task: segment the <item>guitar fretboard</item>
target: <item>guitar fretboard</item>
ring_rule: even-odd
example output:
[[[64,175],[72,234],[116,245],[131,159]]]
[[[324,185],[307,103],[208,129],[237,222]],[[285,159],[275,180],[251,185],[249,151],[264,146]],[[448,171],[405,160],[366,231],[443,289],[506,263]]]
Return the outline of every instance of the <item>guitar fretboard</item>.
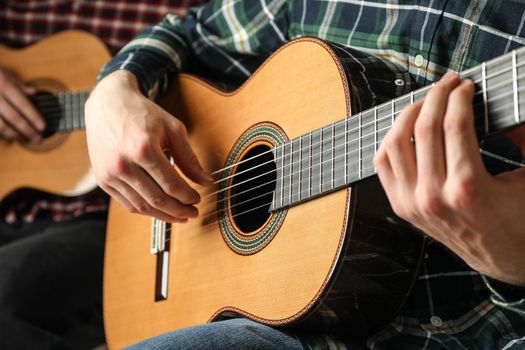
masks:
[[[89,95],[89,91],[81,91],[79,92],[64,92],[56,94],[51,94],[45,93],[39,94],[31,98],[32,102],[45,119],[47,127],[45,132],[70,131],[85,128],[84,115],[84,105]]]
[[[347,186],[377,173],[372,162],[379,145],[401,111],[408,105],[423,99],[433,85],[420,89],[380,105],[301,136],[277,146],[273,150],[277,173],[276,186],[270,210],[275,210],[299,203]],[[463,72],[459,76],[463,79],[470,79],[475,83],[476,91],[474,99],[475,127],[479,138],[487,137],[491,134],[525,122],[525,118],[520,116],[524,110],[525,92],[522,82],[525,77],[525,47]]]

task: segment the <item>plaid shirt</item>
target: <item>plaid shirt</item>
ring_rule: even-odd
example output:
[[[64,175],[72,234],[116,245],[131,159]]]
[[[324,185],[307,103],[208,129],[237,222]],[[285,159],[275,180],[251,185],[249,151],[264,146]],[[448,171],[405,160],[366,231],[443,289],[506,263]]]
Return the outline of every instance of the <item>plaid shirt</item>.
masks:
[[[188,7],[202,2],[202,0],[100,0],[91,1],[50,0],[8,0],[0,2],[0,43],[10,47],[19,48],[32,44],[54,33],[69,29],[77,29],[89,32],[97,36],[106,44],[110,51],[114,54],[138,32],[147,26],[155,24],[167,13],[182,14]],[[98,191],[77,197],[43,196],[31,200],[25,199],[16,201],[10,200],[0,204],[0,215],[8,224],[18,224],[32,222],[40,217],[49,217],[54,221],[62,221],[78,217],[86,213],[106,211],[108,207],[108,199],[102,192]]]
[[[6,0],[0,2],[0,42],[11,47],[24,47],[40,40],[54,33],[69,29],[77,29],[89,32],[100,38],[114,54],[138,32],[147,26],[157,23],[167,13],[181,14],[189,7],[202,2],[198,0],[97,0],[86,1],[75,0]]]
[[[184,19],[169,14],[156,26],[146,30],[129,43],[101,72],[102,77],[117,69],[127,69],[137,76],[144,92],[151,95],[164,86],[170,73],[185,71],[232,84],[241,84],[274,51],[288,40],[303,36],[313,36],[375,55],[397,69],[407,71],[420,86],[436,80],[448,70],[460,71],[525,44],[525,5],[523,1],[499,0],[474,0],[466,1],[430,0],[367,1],[361,0],[319,1],[315,0],[224,0],[210,3],[193,11]],[[334,339],[328,336],[301,336],[305,348],[330,349],[340,348],[401,349],[523,349],[525,345],[525,290],[488,279],[470,268],[460,259],[439,243],[428,238],[425,258],[418,278],[408,300],[399,314],[387,327],[364,340],[352,339],[349,329],[349,339]]]

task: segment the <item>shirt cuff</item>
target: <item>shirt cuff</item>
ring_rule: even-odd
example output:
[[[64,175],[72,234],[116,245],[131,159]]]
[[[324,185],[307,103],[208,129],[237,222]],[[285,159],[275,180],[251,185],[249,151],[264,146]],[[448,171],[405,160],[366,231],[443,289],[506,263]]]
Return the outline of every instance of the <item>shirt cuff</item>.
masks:
[[[119,70],[126,70],[133,74],[137,79],[139,83],[139,87],[142,93],[149,98],[153,99],[157,94],[159,90],[159,84],[162,84],[166,78],[161,76],[153,80],[151,74],[148,74],[141,64],[137,60],[133,52],[127,53],[117,55],[102,68],[97,78],[97,82],[98,82],[108,75]]]
[[[491,292],[492,294],[490,297],[492,302],[497,305],[504,308],[514,311],[523,315],[525,315],[525,287],[516,286],[501,282],[484,275],[481,276],[484,282]]]

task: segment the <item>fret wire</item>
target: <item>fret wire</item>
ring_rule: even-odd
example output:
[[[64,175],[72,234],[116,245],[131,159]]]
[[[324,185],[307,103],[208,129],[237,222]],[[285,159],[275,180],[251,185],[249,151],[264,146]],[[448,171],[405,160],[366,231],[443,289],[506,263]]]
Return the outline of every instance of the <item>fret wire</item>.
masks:
[[[344,162],[343,166],[344,170],[344,182],[346,183],[348,180],[347,164],[348,160],[348,119],[345,119],[344,126],[344,148],[345,146],[344,153]]]
[[[483,106],[483,110],[484,114],[483,119],[484,117],[485,132],[488,133],[489,131],[488,109],[487,98],[487,94],[486,73],[486,64],[484,61],[482,64],[482,82]]]
[[[298,190],[299,190],[298,196],[299,200],[301,200],[302,184],[302,167],[303,153],[302,155],[303,148],[302,137],[303,136],[299,137],[299,186]]]
[[[323,155],[323,131],[321,127],[319,138],[320,138],[319,147],[319,193],[322,193],[322,189],[323,175],[322,171]]]
[[[374,108],[374,145],[375,143],[374,151],[374,155],[377,154],[378,147],[377,143],[378,133],[378,127],[377,112],[377,108]],[[375,165],[374,166],[374,172],[377,172]]]
[[[293,170],[292,166],[293,162],[293,156],[292,158],[293,152],[293,142],[291,141],[289,141],[289,148],[290,152],[289,159],[289,170],[290,174],[289,179],[288,200],[288,204],[290,204],[292,201],[292,178]]]
[[[283,204],[283,195],[284,177],[284,147],[280,148],[279,148],[281,153],[280,157],[281,167],[281,174],[283,177],[280,182],[281,187],[280,190],[280,206],[284,205]]]
[[[69,94],[65,94],[64,97],[64,102],[65,100],[64,107],[64,116],[63,116],[65,123],[65,129],[66,131],[70,129],[69,122],[68,114],[69,100],[70,96]]]
[[[516,123],[520,123],[519,110],[519,99],[518,95],[517,76],[517,54],[516,50],[512,50],[512,64],[513,82],[513,86],[514,108],[514,118]]]
[[[334,179],[335,171],[334,156],[335,158],[335,136],[334,138],[335,132],[335,125],[333,122],[331,125],[332,132],[331,143],[331,165],[332,169],[331,174],[331,187],[333,188],[335,185]]]
[[[309,146],[310,150],[309,155],[308,177],[308,197],[311,197],[311,176],[312,158],[312,132],[309,132]]]
[[[394,103],[395,99],[391,101],[391,106],[392,126],[394,125],[395,119],[395,114]]]
[[[362,176],[362,113],[358,113],[358,140],[359,140],[358,144],[358,148],[359,152],[358,153],[358,176],[361,180]]]
[[[72,110],[78,112],[79,111],[78,107],[79,103],[78,98],[78,94],[73,94],[71,95],[72,103],[72,108],[70,108],[70,112]],[[73,129],[77,129],[78,128],[77,121],[78,113],[70,113],[70,116],[72,120]]]

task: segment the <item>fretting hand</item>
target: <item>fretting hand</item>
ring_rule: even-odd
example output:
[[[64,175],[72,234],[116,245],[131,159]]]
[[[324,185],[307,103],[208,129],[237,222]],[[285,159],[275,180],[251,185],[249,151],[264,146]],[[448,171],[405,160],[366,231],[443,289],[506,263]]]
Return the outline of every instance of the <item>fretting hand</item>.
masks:
[[[474,84],[467,80],[461,82],[457,74],[447,74],[428,94],[423,101],[405,108],[383,141],[374,160],[381,181],[396,214],[408,221],[429,235],[446,245],[474,269],[493,278],[516,285],[525,285],[525,222],[521,219],[525,209],[525,168],[493,176],[489,175],[483,165],[475,132],[472,102],[474,91]],[[513,140],[523,147],[525,129],[522,127],[512,133]],[[410,141],[413,135],[416,141]]]

